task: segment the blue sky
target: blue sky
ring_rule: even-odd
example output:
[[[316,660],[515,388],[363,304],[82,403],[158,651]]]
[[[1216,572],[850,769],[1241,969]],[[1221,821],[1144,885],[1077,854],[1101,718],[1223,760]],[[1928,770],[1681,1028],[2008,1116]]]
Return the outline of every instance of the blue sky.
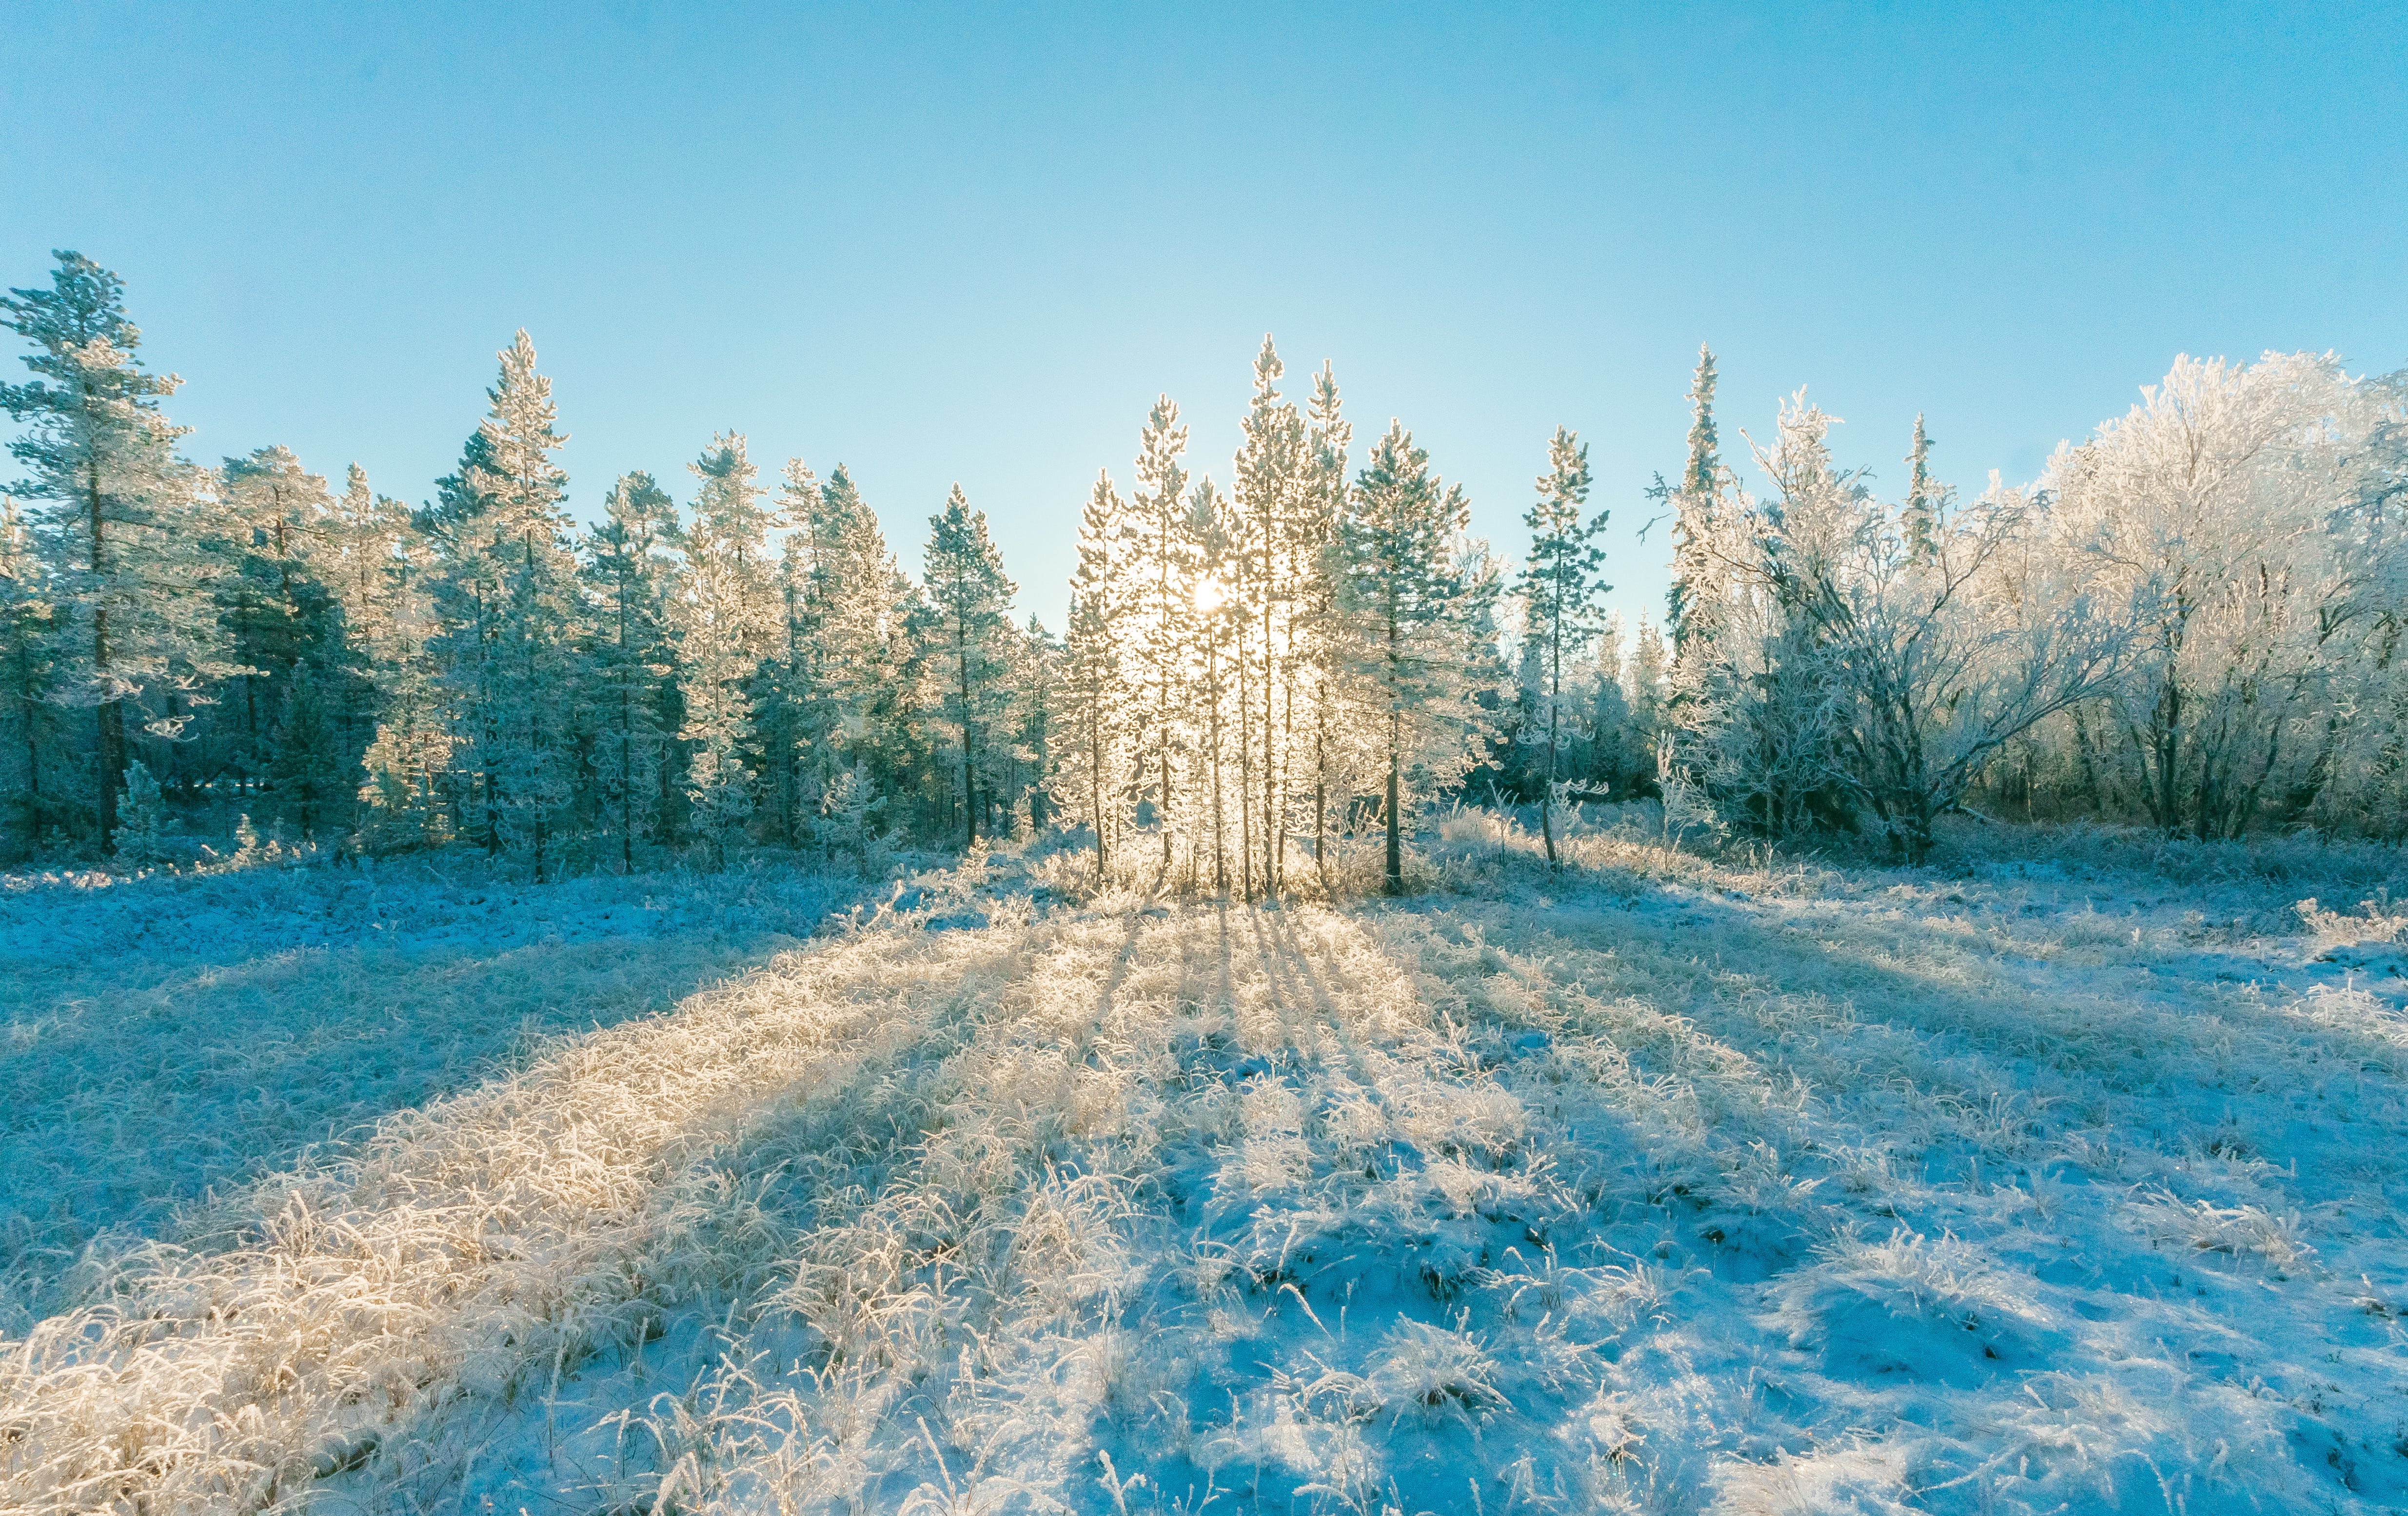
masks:
[[[330,476],[357,459],[384,493],[423,500],[479,417],[497,349],[526,325],[557,385],[576,508],[589,515],[617,472],[645,466],[684,496],[687,462],[719,428],[745,431],[767,475],[788,454],[850,465],[910,564],[953,479],[990,514],[1026,607],[1058,623],[1078,507],[1098,465],[1125,479],[1146,406],[1168,391],[1195,423],[1194,465],[1226,479],[1255,343],[1272,330],[1295,376],[1333,359],[1360,439],[1398,415],[1475,500],[1475,526],[1511,551],[1555,424],[1588,438],[1626,613],[1661,608],[1664,532],[1635,541],[1648,477],[1679,463],[1687,377],[1700,339],[1720,355],[1726,436],[1768,431],[1780,396],[1801,385],[1843,422],[1834,444],[1894,490],[1914,414],[1928,411],[1940,471],[1972,493],[1991,468],[2029,479],[2054,446],[2127,407],[2175,355],[2337,349],[2356,372],[2408,366],[2408,28],[2377,7],[202,7],[0,4],[0,283],[42,281],[51,248],[76,248],[124,275],[151,362],[188,379],[171,408],[203,459],[282,441]]]

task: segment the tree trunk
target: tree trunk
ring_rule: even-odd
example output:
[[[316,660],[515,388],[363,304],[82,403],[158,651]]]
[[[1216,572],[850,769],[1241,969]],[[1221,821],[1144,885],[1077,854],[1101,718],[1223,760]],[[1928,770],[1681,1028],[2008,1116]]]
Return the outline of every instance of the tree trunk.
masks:
[[[121,702],[113,698],[103,703],[96,711],[98,774],[97,814],[100,851],[105,856],[113,854],[117,818],[117,799],[125,766],[123,720]],[[87,462],[86,490],[90,540],[89,565],[97,582],[104,571],[104,516],[96,461]],[[108,609],[105,586],[97,591],[93,624],[93,668],[104,683],[110,665]]]
[[[1544,787],[1541,801],[1542,836],[1545,852],[1551,869],[1560,867],[1552,828],[1552,801],[1556,771],[1560,692],[1560,635],[1552,639],[1550,705]]]
[[[1401,868],[1400,798],[1400,717],[1392,708],[1390,723],[1389,760],[1386,782],[1386,820],[1384,892],[1392,896],[1404,894]]]

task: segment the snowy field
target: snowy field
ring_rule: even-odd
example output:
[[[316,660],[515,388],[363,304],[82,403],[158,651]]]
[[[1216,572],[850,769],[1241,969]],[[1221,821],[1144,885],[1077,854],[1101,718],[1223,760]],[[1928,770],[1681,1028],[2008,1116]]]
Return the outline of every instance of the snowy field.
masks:
[[[465,858],[437,873],[408,864],[344,869],[270,867],[187,879],[64,875],[0,877],[0,1333],[21,1335],[95,1237],[152,1237],[169,1226],[175,1209],[296,1163],[372,1122],[472,1084],[544,1037],[667,1008],[703,984],[754,965],[806,937],[853,886],[786,871],[680,878],[584,879],[533,889],[494,878]]]
[[[1256,909],[1081,894],[1075,857],[1002,858],[938,877],[807,938],[829,886],[802,880],[584,881],[511,896],[478,885],[283,875],[95,890],[38,883],[7,896],[6,1179],[21,1286],[61,1310],[0,1342],[0,1508],[42,1510],[1226,1512],[2389,1510],[2408,1503],[2408,905],[2397,850],[2170,846],[2110,833],[1968,830],[1926,871],[1665,854],[1637,827],[1576,837],[1573,870],[1550,879],[1526,836],[1470,813],[1449,821],[1426,893],[1399,902]],[[52,1269],[43,1250],[109,1226],[158,1237]]]

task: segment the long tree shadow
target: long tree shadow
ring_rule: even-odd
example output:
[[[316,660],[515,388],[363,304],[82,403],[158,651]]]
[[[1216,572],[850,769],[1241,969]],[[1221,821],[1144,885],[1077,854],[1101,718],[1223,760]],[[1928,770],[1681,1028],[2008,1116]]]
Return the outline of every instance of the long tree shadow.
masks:
[[[94,1238],[173,1236],[181,1209],[268,1174],[332,1157],[383,1118],[466,1088],[521,1062],[552,1038],[667,1011],[698,989],[768,963],[853,896],[846,883],[798,874],[702,880],[697,903],[657,900],[694,881],[601,880],[534,888],[413,878],[402,885],[313,869],[310,877],[231,878],[96,891],[64,884],[7,893],[0,939],[12,947],[0,983],[0,1332],[17,1316],[46,1314],[60,1280]]]

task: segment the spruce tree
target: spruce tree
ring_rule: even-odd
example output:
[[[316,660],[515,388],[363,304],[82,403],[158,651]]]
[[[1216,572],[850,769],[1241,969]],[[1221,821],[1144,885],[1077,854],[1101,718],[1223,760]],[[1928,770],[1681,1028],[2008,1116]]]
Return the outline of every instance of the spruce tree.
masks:
[[[936,619],[935,647],[941,669],[944,708],[955,730],[959,751],[966,846],[976,846],[982,798],[993,790],[980,785],[980,765],[996,757],[987,750],[992,726],[1002,712],[1009,667],[1005,643],[1010,630],[1005,616],[1015,590],[989,536],[984,512],[972,510],[956,482],[943,509],[931,518],[931,536],[924,553],[924,584]]]
[[[1537,479],[1537,498],[1524,519],[1532,535],[1528,559],[1520,579],[1526,642],[1537,654],[1544,757],[1541,803],[1542,838],[1551,867],[1558,864],[1553,823],[1553,802],[1563,735],[1563,674],[1567,655],[1576,661],[1596,630],[1596,597],[1609,588],[1598,579],[1604,555],[1596,538],[1607,513],[1584,521],[1582,513],[1592,483],[1585,448],[1571,432],[1559,426],[1549,443],[1549,471]]]
[[[1703,343],[1689,393],[1693,419],[1687,436],[1687,455],[1678,485],[1667,491],[1659,478],[1654,496],[1669,500],[1674,511],[1672,534],[1673,562],[1666,623],[1677,657],[1689,640],[1711,641],[1714,571],[1707,557],[1713,514],[1723,487],[1724,474],[1713,408],[1717,376],[1713,355]]]
[[[113,850],[129,752],[129,725],[158,738],[180,737],[194,704],[238,667],[226,653],[211,592],[220,570],[201,527],[200,474],[175,453],[182,430],[166,421],[159,403],[179,381],[145,371],[136,355],[141,336],[123,310],[122,280],[78,252],[60,251],[50,289],[12,289],[0,301],[8,326],[36,349],[24,360],[36,378],[23,384],[0,384],[0,407],[27,429],[8,449],[28,472],[13,492],[35,506],[35,539],[44,548],[59,641],[48,697],[62,707],[92,712],[93,745],[79,779],[92,820],[90,835],[103,855]]]
[[[1909,557],[1914,564],[1928,565],[1937,557],[1939,519],[1942,505],[1943,487],[1932,478],[1928,465],[1930,445],[1922,413],[1918,413],[1914,424],[1911,451],[1905,461],[1911,465],[1902,524]]]

